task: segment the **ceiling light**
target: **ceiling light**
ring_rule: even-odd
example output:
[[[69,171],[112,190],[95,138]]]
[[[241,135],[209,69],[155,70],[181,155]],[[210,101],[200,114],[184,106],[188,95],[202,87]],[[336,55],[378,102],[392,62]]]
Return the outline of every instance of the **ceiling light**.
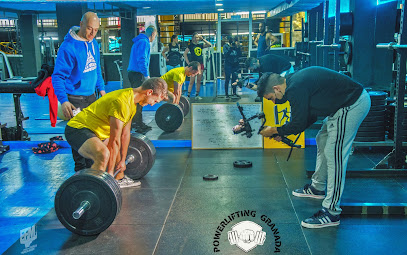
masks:
[[[222,12],[220,11],[224,11],[224,9],[217,9],[217,11]]]
[[[214,5],[219,6],[223,6],[223,4],[221,3],[217,3]]]
[[[150,9],[152,7],[142,7],[142,9]]]
[[[264,10],[262,11],[253,11],[252,14],[262,14],[268,12]]]

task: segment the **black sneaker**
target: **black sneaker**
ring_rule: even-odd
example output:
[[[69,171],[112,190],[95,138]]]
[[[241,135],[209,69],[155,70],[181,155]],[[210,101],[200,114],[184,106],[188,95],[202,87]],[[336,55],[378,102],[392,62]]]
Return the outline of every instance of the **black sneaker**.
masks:
[[[310,184],[306,184],[303,188],[292,191],[292,194],[297,197],[308,197],[318,199],[324,199],[325,197],[325,191],[320,191],[316,189]]]
[[[256,97],[255,100],[255,102],[261,102],[263,100],[259,97]]]
[[[338,226],[340,223],[340,216],[338,215],[333,215],[325,208],[323,208],[320,210],[312,216],[308,218],[301,222],[301,226],[308,228],[321,228],[333,226]]]
[[[141,127],[146,130],[151,130],[152,128],[152,127],[145,124],[146,123],[141,123]]]
[[[147,132],[151,130],[151,129],[146,128],[143,126],[137,123],[135,123],[132,125],[132,129],[133,128],[135,132],[145,135]]]

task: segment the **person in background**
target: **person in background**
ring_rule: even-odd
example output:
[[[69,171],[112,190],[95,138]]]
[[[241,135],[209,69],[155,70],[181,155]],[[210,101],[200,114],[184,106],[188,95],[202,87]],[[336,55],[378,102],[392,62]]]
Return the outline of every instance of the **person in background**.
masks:
[[[169,71],[160,78],[165,80],[168,86],[168,102],[176,104],[180,104],[179,103],[182,93],[182,86],[185,81],[186,77],[193,77],[200,73],[200,68],[201,66],[199,62],[191,61],[188,66],[175,68]]]
[[[55,93],[61,105],[59,110],[62,110],[63,116],[59,116],[67,120],[71,119],[74,115],[96,101],[96,90],[102,96],[106,95],[100,64],[100,54],[97,41],[94,39],[98,31],[100,22],[96,13],[92,12],[86,12],[81,19],[79,27],[75,26],[70,29],[65,38],[58,51],[54,71],[51,77]],[[73,157],[75,164],[75,171],[90,167],[93,163],[91,160],[84,158],[72,149]]]
[[[273,35],[270,31],[267,31],[267,29],[265,21],[263,21],[259,23],[259,32],[257,36],[253,42],[257,47],[257,58],[259,58],[267,54],[267,51],[274,45],[279,43],[279,42],[278,38]]]
[[[184,58],[187,64],[189,65],[190,61],[196,61],[200,63],[201,65],[201,73],[196,76],[197,77],[196,86],[196,97],[194,97],[198,100],[199,100],[203,99],[199,96],[201,81],[203,76],[204,67],[203,60],[203,49],[212,46],[212,44],[203,38],[200,34],[196,32],[192,34],[192,39],[189,44],[187,49],[184,52]],[[193,76],[190,80],[188,90],[188,97],[192,96],[191,95],[192,88],[194,84],[194,78]],[[190,51],[191,55],[191,60],[190,58],[189,60],[187,55]]]
[[[178,36],[176,35],[172,35],[171,38],[171,43],[170,43],[167,48],[166,46],[162,52],[162,55],[166,61],[167,68],[167,72],[174,68],[180,67],[181,65],[181,60],[182,56],[180,52],[180,46],[178,42]],[[168,53],[168,54],[165,53],[169,52]]]
[[[154,41],[157,35],[157,29],[153,26],[148,26],[144,34],[140,34],[133,39],[133,45],[131,50],[129,63],[128,68],[128,77],[132,88],[136,88],[140,86],[145,80],[150,78],[149,70],[150,58],[150,43]],[[142,106],[138,104],[137,108],[137,112],[133,119],[133,124],[135,131],[144,134],[152,128],[143,122],[142,113]]]
[[[225,91],[226,99],[230,99],[229,94],[229,84],[231,76],[232,76],[232,81],[235,81],[237,78],[237,73],[239,69],[239,59],[242,55],[240,47],[240,44],[238,40],[238,37],[229,37],[228,42],[228,43],[224,45],[223,49],[225,61],[224,69],[225,71]],[[241,97],[236,94],[237,86],[232,86],[233,95],[236,99]]]

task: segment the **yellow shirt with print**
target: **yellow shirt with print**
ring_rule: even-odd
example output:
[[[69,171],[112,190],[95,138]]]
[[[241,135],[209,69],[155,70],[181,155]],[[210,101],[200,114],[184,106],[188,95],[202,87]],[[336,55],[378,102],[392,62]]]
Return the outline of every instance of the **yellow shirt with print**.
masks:
[[[184,67],[179,67],[171,70],[162,76],[160,77],[165,80],[168,86],[168,91],[173,92],[174,92],[174,82],[176,82],[181,85],[182,84],[184,83],[186,78],[185,69]]]
[[[75,116],[67,124],[68,126],[79,129],[83,128],[87,128],[91,130],[102,140],[104,140],[110,137],[110,124],[109,117],[111,116],[122,121],[125,125],[131,121],[136,112],[136,106],[134,102],[134,93],[132,88],[118,90],[108,93],[100,98]]]

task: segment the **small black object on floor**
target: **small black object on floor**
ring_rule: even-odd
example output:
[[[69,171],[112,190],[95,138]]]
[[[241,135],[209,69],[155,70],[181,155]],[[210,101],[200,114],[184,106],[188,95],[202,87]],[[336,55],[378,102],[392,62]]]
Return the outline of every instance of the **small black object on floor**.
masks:
[[[239,168],[248,168],[252,167],[252,162],[247,160],[238,160],[233,162],[234,167]]]

